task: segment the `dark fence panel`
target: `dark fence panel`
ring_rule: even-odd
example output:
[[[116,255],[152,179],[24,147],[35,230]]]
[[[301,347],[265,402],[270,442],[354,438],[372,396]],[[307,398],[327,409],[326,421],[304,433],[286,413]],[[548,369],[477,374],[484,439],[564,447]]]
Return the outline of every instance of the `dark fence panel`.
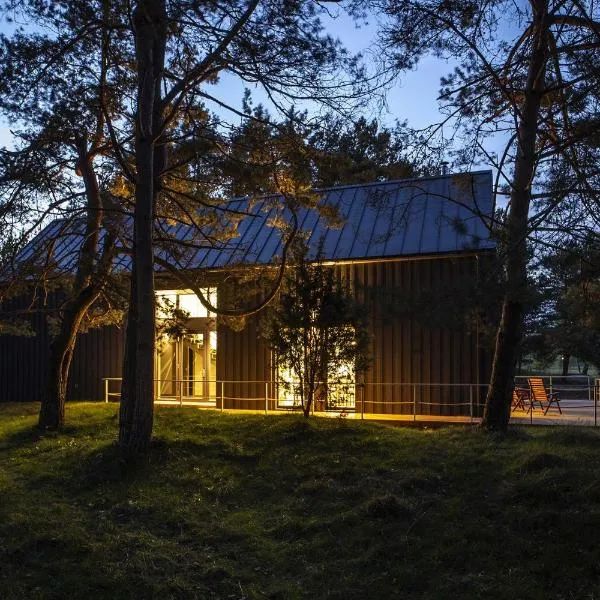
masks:
[[[48,329],[48,316],[52,314],[52,310],[46,307],[38,307],[30,313],[25,312],[30,306],[30,298],[22,297],[4,302],[2,309],[7,315],[23,310],[23,319],[31,323],[35,336],[29,337],[18,335],[0,335],[0,402],[15,402],[40,401],[43,392],[50,349],[50,341]],[[89,330],[78,337],[71,368],[67,400],[101,400],[104,396],[102,377],[119,377],[121,373],[123,354],[123,338],[121,330],[112,326]],[[50,307],[54,304],[52,296],[47,303]]]
[[[95,329],[91,329],[87,332],[79,335],[71,367],[71,374],[67,396],[69,400],[100,400],[104,399],[103,377],[120,377],[122,373],[124,331],[113,326],[108,326]]]
[[[31,304],[31,299],[25,296],[5,301],[2,305],[3,315],[16,316],[31,324],[32,329],[35,333],[35,337],[28,337],[20,335],[0,335],[0,401],[5,402],[36,401],[40,400],[49,352],[49,342],[47,322],[48,312],[40,308],[32,312],[27,312]]]

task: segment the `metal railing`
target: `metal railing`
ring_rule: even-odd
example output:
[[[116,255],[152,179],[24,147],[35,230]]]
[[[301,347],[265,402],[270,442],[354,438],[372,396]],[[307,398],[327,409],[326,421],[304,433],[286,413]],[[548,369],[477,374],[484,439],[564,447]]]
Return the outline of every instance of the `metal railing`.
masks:
[[[367,413],[376,412],[381,414],[398,413],[411,416],[416,420],[420,417],[434,417],[438,418],[449,417],[462,417],[474,421],[482,416],[487,385],[482,384],[460,383],[362,383],[363,393],[362,409]]]
[[[482,415],[486,386],[475,384],[374,383],[346,382],[340,383],[321,383],[311,408],[312,413],[326,413],[364,419],[370,418],[413,420],[452,420],[475,421]],[[221,410],[283,413],[301,409],[299,383],[286,381],[242,380],[160,380],[155,380],[156,403],[185,406],[196,406]],[[104,401],[119,400],[121,378],[104,378]],[[194,385],[206,387],[208,383],[215,393],[208,395],[186,394]],[[174,394],[161,394],[167,386]]]
[[[216,380],[194,379],[154,379],[156,402],[160,403],[185,405],[190,404],[216,404],[217,399],[217,395],[216,391],[218,382]],[[104,401],[107,402],[120,399],[122,378],[103,378],[104,390]],[[204,388],[207,386],[215,386],[215,394],[197,394],[193,392],[196,386],[200,386]]]
[[[558,393],[561,412],[560,413],[554,403],[543,420],[547,421],[551,420],[554,424],[578,424],[598,426],[598,406],[600,402],[600,379],[595,379],[591,377],[582,375],[533,375],[515,377],[515,385],[525,389],[529,387],[528,378],[533,377],[539,377],[543,379],[548,394]],[[536,421],[540,422],[541,416],[535,411],[544,412],[539,408],[532,405],[525,411],[514,411],[513,416],[519,420],[525,416],[532,424]]]
[[[478,422],[483,413],[487,384],[405,383],[363,383],[346,382],[324,384],[311,408],[312,413],[348,416],[354,418],[383,420],[444,421]],[[233,411],[275,413],[281,414],[301,410],[298,382],[251,380],[221,380],[184,379],[180,380],[155,380],[156,403]],[[599,426],[600,380],[578,376],[542,376],[548,392],[558,392],[562,414],[553,405],[547,415],[537,407],[512,411],[512,423],[586,425]],[[105,402],[119,399],[121,378],[104,378]],[[516,377],[516,386],[527,387],[528,376]],[[195,387],[211,391],[208,395],[186,393]],[[161,394],[167,383],[173,394]]]

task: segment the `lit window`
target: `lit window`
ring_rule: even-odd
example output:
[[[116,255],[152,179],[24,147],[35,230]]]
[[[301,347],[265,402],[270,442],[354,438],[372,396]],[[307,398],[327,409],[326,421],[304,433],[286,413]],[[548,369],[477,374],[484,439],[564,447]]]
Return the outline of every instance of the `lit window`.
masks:
[[[169,317],[170,310],[177,307],[177,296],[175,291],[156,291],[157,305],[157,318],[161,319],[165,319]]]
[[[315,410],[346,410],[355,408],[355,372],[354,365],[350,362],[344,362],[335,369],[329,368],[326,385],[325,404],[321,405],[315,404]],[[294,371],[283,366],[279,366],[277,370],[278,380],[278,406],[284,408],[300,408],[302,403],[301,398],[300,381]],[[321,393],[323,392],[323,387],[319,385]],[[320,390],[315,390],[318,394]]]
[[[203,317],[209,316],[206,309],[195,294],[186,294],[178,294],[179,308],[189,314],[190,318]]]
[[[168,314],[169,308],[177,308],[188,313],[190,318],[213,317],[213,313],[208,311],[202,304],[197,296],[190,290],[163,290],[156,292],[157,302],[157,318],[168,318]],[[216,288],[204,288],[200,290],[211,305],[216,306],[217,298],[217,292]]]

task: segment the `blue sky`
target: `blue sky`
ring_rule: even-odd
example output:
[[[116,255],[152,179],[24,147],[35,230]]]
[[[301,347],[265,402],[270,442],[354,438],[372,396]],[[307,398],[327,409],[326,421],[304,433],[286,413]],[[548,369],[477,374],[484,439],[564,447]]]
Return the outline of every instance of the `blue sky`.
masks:
[[[414,128],[422,128],[437,122],[441,119],[436,98],[439,89],[440,77],[446,74],[452,69],[452,65],[432,57],[425,57],[415,70],[402,74],[390,89],[387,95],[387,106],[377,113],[374,108],[367,108],[365,115],[368,118],[377,118],[382,124],[393,125],[396,120],[405,121]],[[327,30],[340,39],[351,52],[365,52],[368,57],[369,48],[375,39],[376,23],[364,24],[357,28],[352,20],[341,12],[340,8],[332,7],[332,18],[325,23]],[[245,85],[229,76],[223,76],[219,85],[218,95],[240,105]],[[11,145],[10,124],[0,120],[0,145]],[[258,89],[251,89],[255,102],[264,102],[265,98]]]
[[[404,73],[394,82],[387,95],[387,106],[379,112],[372,107],[366,107],[365,117],[376,118],[383,124],[392,126],[396,120],[402,121],[407,120],[412,127],[421,128],[436,122],[441,119],[436,98],[440,85],[440,77],[448,74],[453,69],[451,64],[428,55],[421,61],[417,69]],[[340,8],[332,8],[332,19],[324,23],[328,32],[340,39],[345,47],[352,53],[363,53],[367,62],[376,34],[376,25],[372,23],[365,25],[356,26],[352,19],[342,13]],[[224,95],[229,99],[237,97],[241,100],[245,84],[230,77],[221,77],[220,97]],[[265,97],[258,88],[250,88],[256,103],[261,102],[268,104]]]

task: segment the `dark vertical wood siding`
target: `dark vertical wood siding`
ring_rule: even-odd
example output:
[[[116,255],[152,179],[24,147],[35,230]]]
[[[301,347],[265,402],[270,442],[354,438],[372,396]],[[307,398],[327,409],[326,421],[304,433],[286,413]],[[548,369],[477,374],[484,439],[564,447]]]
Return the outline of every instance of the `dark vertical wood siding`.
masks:
[[[353,282],[358,295],[371,303],[372,364],[362,377],[365,386],[357,390],[357,411],[363,401],[365,413],[396,414],[469,415],[472,400],[476,417],[484,395],[483,387],[470,389],[467,384],[488,383],[490,374],[491,350],[478,345],[477,335],[463,328],[442,326],[390,309],[390,300],[400,289],[403,297],[417,298],[423,289],[448,287],[461,278],[475,278],[477,271],[476,257],[469,255],[461,256],[343,264],[333,266],[343,280]],[[265,381],[269,384],[268,397],[274,399],[273,373],[269,350],[260,335],[260,314],[249,318],[245,328],[238,332],[223,324],[217,327],[217,379],[224,384],[217,384],[218,407],[223,393],[225,408],[260,410],[265,409]],[[49,341],[45,313],[37,312],[29,316],[37,333],[36,338],[0,335],[0,401],[35,401],[41,398],[49,349]],[[103,327],[79,336],[72,365],[68,396],[69,400],[99,400],[103,398],[102,377],[120,377],[123,354],[122,332],[115,327]],[[25,308],[28,300],[22,299],[4,307],[8,309]],[[227,306],[227,292],[219,289],[219,305]]]
[[[17,335],[0,335],[0,402],[40,401],[44,377],[45,366],[48,360],[48,346],[49,342],[46,321],[46,315],[41,312],[35,312],[30,314],[23,315],[23,320],[31,323],[32,328],[36,333],[35,337],[28,337]],[[30,298],[22,297],[3,302],[2,309],[10,314],[19,311],[24,311],[29,307]]]
[[[357,294],[370,302],[372,337],[372,364],[362,377],[365,386],[357,391],[357,410],[361,410],[362,400],[365,412],[381,414],[396,414],[469,415],[472,407],[474,416],[478,416],[484,390],[475,385],[489,381],[491,354],[489,350],[478,346],[477,334],[460,325],[454,327],[427,322],[424,318],[395,312],[390,303],[399,291],[404,299],[418,300],[422,290],[444,290],[462,279],[474,279],[477,275],[477,260],[472,254],[463,256],[422,258],[390,261],[338,264],[334,267],[344,281],[353,281]],[[255,315],[240,333],[222,325],[218,329],[218,379],[229,381],[272,381],[270,354],[259,334],[259,320]],[[225,383],[225,407],[264,409],[264,383]],[[442,305],[437,309],[443,311],[447,308]]]
[[[67,396],[69,400],[104,400],[104,388],[102,379],[106,377],[121,377],[122,371],[124,340],[124,331],[114,326],[107,326],[90,330],[87,333],[79,334],[73,358]]]
[[[270,358],[270,352],[260,334],[260,316],[254,315],[249,317],[245,327],[240,331],[235,331],[226,325],[219,324],[217,330],[217,379],[222,383],[218,385],[217,393],[218,397],[217,406],[221,407],[219,385],[223,385],[224,408],[255,410],[263,410],[265,406],[265,384],[272,381]],[[269,384],[269,396],[272,397],[272,386]]]
[[[476,385],[489,380],[491,354],[488,349],[480,347],[476,331],[470,331],[459,322],[453,325],[437,321],[430,322],[423,316],[402,314],[402,310],[394,311],[393,298],[397,297],[418,303],[423,290],[431,291],[430,299],[439,293],[460,281],[473,280],[478,276],[476,259],[473,255],[341,265],[334,267],[342,271],[351,270],[355,285],[366,287],[365,297],[370,298],[372,319],[372,365],[364,375],[364,389],[361,395],[365,412],[383,414],[467,415],[472,412],[478,417],[484,389]],[[444,306],[440,299],[439,311],[454,308]]]
[[[0,402],[40,401],[44,386],[49,354],[50,339],[48,333],[47,318],[48,310],[38,310],[24,317],[31,322],[36,335],[32,337],[9,335],[0,335]],[[122,368],[123,350],[122,332],[118,328],[110,326],[90,330],[78,337],[71,367],[67,396],[67,400],[100,400],[104,398],[103,377],[120,377]],[[29,299],[23,297],[5,303],[2,308],[8,312],[29,308]]]

